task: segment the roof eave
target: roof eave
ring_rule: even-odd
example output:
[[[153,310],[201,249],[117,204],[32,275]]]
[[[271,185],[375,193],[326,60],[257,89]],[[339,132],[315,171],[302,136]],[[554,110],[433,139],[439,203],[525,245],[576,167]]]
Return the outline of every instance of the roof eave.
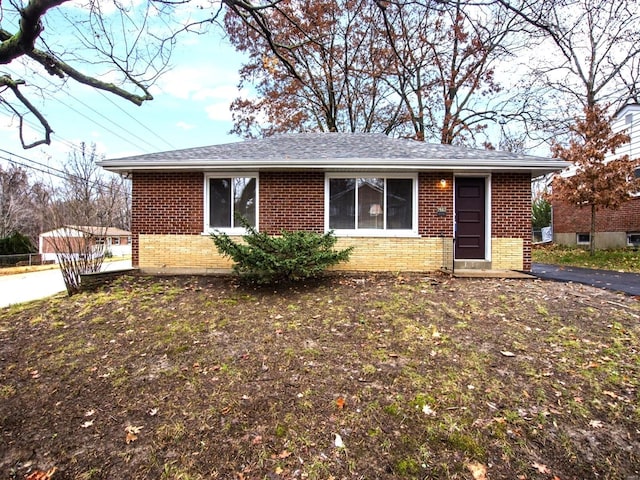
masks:
[[[230,171],[236,172],[249,171],[255,172],[270,171],[304,170],[337,172],[342,171],[411,171],[476,172],[529,172],[537,176],[546,174],[566,168],[569,164],[562,161],[555,161],[542,163],[524,162],[476,163],[471,162],[459,163],[426,161],[422,162],[404,162],[396,161],[392,163],[336,162],[311,163],[305,162],[278,162],[264,163],[240,160],[232,162],[217,163],[207,162],[187,162],[127,163],[119,164],[106,161],[100,162],[101,166],[107,170],[118,173],[123,173],[159,171],[199,171],[203,172]]]

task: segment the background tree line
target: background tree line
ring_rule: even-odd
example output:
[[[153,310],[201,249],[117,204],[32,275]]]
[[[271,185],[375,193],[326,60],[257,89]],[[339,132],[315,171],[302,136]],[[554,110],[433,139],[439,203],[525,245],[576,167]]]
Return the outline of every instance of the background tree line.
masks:
[[[40,92],[31,87],[28,76],[39,70],[55,79],[87,85],[139,105],[153,99],[148,89],[170,66],[174,46],[188,35],[203,35],[221,27],[236,50],[248,54],[241,72],[241,83],[252,93],[233,102],[234,131],[245,138],[294,131],[374,131],[415,139],[521,151],[554,140],[564,142],[575,117],[598,105],[609,115],[630,99],[637,101],[640,75],[640,14],[637,0],[404,0],[224,0],[220,1],[162,0],[107,2],[89,0],[79,9],[67,0],[31,0],[0,3],[0,65],[22,64],[20,79],[15,70],[0,71],[0,108],[16,118],[24,148],[50,142],[53,130],[44,105],[33,100],[56,92]],[[24,120],[35,119],[42,130],[42,139],[28,143],[23,137]]]
[[[17,163],[9,163],[5,166],[0,165],[0,240],[14,238],[14,241],[5,240],[7,247],[2,253],[26,253],[37,249],[39,234],[66,225],[113,227],[130,230],[130,186],[127,180],[104,171],[94,163],[99,159],[94,145],[88,146],[83,143],[71,153],[61,170],[54,171],[55,176],[44,179],[38,179],[33,171]],[[19,234],[25,241],[17,243],[15,234]]]

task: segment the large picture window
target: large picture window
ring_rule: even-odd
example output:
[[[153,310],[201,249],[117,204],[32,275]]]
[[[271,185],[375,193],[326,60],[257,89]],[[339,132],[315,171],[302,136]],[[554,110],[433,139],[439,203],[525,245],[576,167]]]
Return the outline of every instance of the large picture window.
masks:
[[[375,177],[337,177],[329,176],[328,181],[328,228],[332,230],[355,230],[373,233],[383,231],[389,231],[389,233],[410,232],[414,231],[415,215],[415,178]]]
[[[207,229],[216,229],[227,230],[239,228],[238,215],[246,218],[250,225],[255,226],[257,218],[257,176],[206,176],[206,190],[205,221]]]

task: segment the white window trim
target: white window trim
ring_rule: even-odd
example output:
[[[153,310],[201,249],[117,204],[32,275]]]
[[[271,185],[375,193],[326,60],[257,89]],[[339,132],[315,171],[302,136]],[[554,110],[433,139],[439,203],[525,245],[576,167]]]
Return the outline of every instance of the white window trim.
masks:
[[[377,178],[392,179],[396,178],[412,180],[412,229],[333,229],[333,233],[338,237],[419,237],[418,226],[418,174],[386,173],[375,174],[370,172],[366,173],[360,172],[338,173],[329,172],[325,174],[324,205],[324,226],[325,232],[331,231],[329,225],[330,197],[329,180],[333,178],[353,178],[357,179],[366,178]]]
[[[576,232],[576,245],[589,245],[590,243],[590,236],[591,236],[589,232]],[[589,236],[589,240],[587,241],[580,241],[579,239],[580,235],[587,235]]]
[[[209,226],[210,201],[209,194],[209,180],[213,178],[234,178],[239,177],[256,179],[256,230],[258,229],[259,221],[259,174],[256,172],[206,172],[204,175],[204,203],[203,234],[208,235],[215,232],[222,232],[232,236],[239,235],[244,235],[247,233],[246,229],[241,227],[225,228],[213,228]]]
[[[638,245],[633,243],[630,240],[631,236],[634,236],[639,235],[640,237],[640,232],[627,232],[626,237],[627,243],[626,241],[627,246],[634,247]]]

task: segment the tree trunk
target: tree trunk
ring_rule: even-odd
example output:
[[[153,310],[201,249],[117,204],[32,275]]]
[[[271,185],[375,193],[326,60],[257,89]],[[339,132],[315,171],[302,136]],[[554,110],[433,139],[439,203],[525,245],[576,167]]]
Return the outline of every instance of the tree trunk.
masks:
[[[595,253],[595,244],[596,222],[596,205],[592,203],[591,208],[591,218],[590,241],[590,254],[592,257]]]

